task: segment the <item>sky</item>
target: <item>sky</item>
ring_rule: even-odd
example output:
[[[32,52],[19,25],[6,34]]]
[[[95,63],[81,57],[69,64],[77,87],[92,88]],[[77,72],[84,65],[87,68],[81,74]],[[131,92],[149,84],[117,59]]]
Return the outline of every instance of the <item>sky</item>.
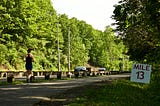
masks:
[[[88,24],[92,25],[93,27],[93,28],[104,31],[106,26],[110,25],[115,21],[111,19],[112,14],[113,16],[113,12],[114,8],[113,5],[117,4],[119,0],[52,0],[52,3],[54,8],[57,12],[59,14],[64,14],[68,15],[69,18],[75,17],[79,20],[83,20],[84,21]]]

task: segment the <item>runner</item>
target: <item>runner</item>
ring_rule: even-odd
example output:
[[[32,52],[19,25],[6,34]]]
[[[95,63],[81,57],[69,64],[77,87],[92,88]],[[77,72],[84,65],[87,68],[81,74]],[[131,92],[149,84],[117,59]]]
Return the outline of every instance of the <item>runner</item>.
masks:
[[[31,55],[31,51],[34,49],[28,49],[27,52],[28,52],[24,59],[24,61],[27,63],[25,64],[26,72],[27,82],[30,82],[32,74],[32,71],[33,67],[32,62],[34,62],[34,58],[32,54]]]

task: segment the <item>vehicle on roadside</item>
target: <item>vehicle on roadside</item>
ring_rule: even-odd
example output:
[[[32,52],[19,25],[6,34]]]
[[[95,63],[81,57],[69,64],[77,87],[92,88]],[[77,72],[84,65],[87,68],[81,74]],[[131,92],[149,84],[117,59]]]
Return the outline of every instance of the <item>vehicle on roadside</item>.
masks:
[[[106,68],[98,68],[99,73],[97,74],[101,75],[104,75],[106,70]]]
[[[74,73],[75,77],[84,76],[86,76],[87,72],[87,68],[83,66],[77,66],[76,68],[75,66]]]
[[[106,68],[98,68],[98,75],[110,75],[112,73],[110,71],[106,70]]]

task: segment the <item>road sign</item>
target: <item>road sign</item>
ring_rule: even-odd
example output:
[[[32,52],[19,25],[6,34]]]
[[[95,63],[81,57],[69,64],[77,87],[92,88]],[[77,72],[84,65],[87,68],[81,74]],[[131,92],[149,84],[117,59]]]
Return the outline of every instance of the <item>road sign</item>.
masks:
[[[131,79],[129,79],[133,82],[149,83],[150,83],[151,68],[151,65],[145,64],[133,64],[132,69],[131,75]]]

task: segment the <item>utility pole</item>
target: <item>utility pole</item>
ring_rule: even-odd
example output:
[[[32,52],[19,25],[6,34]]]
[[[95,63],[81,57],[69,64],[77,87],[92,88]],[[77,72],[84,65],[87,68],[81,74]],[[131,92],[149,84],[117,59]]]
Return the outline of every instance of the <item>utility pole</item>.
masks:
[[[61,69],[60,68],[60,56],[59,43],[59,36],[58,32],[59,34],[58,29],[58,21],[57,23],[57,37],[58,49],[57,47],[58,51],[58,71],[59,73]]]
[[[69,26],[68,35],[68,72],[70,72],[70,28]]]

